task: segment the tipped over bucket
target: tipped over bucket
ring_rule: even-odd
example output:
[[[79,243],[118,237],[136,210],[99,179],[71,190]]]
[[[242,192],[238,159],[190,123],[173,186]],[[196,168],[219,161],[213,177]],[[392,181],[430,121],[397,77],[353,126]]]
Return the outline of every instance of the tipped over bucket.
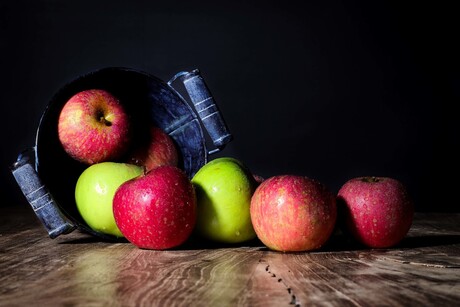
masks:
[[[57,128],[59,115],[65,103],[78,92],[89,89],[102,89],[108,91],[119,99],[134,124],[134,129],[142,129],[150,125],[157,126],[167,133],[176,143],[180,158],[179,165],[190,178],[207,162],[208,155],[220,151],[232,138],[216,104],[199,71],[179,72],[167,83],[150,74],[127,68],[104,68],[79,77],[61,88],[50,101],[42,116],[37,130],[35,146],[19,155],[12,167],[13,175],[32,208],[43,224],[51,238],[79,229],[103,238],[114,239],[114,237],[91,230],[82,219],[76,207],[74,194],[76,182],[83,170],[89,166],[72,159],[64,150],[59,141]],[[173,83],[176,79],[181,81],[189,97],[191,105],[173,88]]]

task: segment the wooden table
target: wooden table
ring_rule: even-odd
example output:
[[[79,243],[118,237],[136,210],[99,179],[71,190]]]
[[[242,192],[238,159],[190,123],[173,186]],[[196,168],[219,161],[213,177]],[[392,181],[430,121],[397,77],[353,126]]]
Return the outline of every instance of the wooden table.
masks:
[[[53,240],[49,238],[30,208],[0,208],[0,306],[53,306],[57,305],[108,306],[290,306],[460,306],[460,214],[418,214],[407,238],[396,249],[370,250],[353,244],[337,233],[322,250],[302,253],[280,253],[267,250],[259,241],[237,246],[224,246],[205,244],[192,240],[180,248],[167,251],[141,250],[129,243],[101,242],[96,238],[77,231]]]

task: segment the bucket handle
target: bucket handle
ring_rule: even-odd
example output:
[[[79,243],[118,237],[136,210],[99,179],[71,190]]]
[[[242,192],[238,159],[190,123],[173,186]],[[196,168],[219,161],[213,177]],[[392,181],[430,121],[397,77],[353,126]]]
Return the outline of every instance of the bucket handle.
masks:
[[[216,104],[215,101],[198,69],[195,69],[190,72],[183,71],[176,74],[167,84],[172,88],[172,83],[177,79],[181,80],[188,94],[197,114],[211,139],[215,148],[209,151],[208,154],[212,154],[218,152],[223,149],[225,145],[231,141],[232,137]]]
[[[77,228],[75,224],[66,217],[59,208],[51,194],[41,180],[31,161],[30,156],[36,152],[36,148],[34,147],[19,154],[17,161],[11,166],[11,171],[22,192],[31,206],[37,216],[44,226],[49,236],[53,239],[62,234],[67,234]]]

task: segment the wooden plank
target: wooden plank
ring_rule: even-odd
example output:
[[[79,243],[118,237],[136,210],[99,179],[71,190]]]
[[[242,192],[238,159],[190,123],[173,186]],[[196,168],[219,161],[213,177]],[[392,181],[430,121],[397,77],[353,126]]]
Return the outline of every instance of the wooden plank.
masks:
[[[320,305],[326,302],[334,306],[417,306],[438,303],[444,306],[457,304],[460,289],[459,282],[460,273],[454,269],[426,267],[413,267],[409,264],[399,263],[376,257],[369,253],[351,252],[349,253],[307,254],[269,254],[266,259],[270,266],[270,272],[276,274],[277,278],[282,279],[286,287],[292,290],[293,299],[296,303],[304,305]],[[280,261],[279,257],[285,258]]]
[[[460,215],[418,215],[409,235],[398,247],[382,250],[370,250],[353,244],[338,234],[320,251],[300,253],[281,253],[270,251],[257,241],[243,246],[227,246],[211,245],[192,241],[176,250],[160,251],[141,250],[128,243],[101,242],[96,238],[77,232],[53,240],[49,238],[30,210],[2,209],[0,216],[0,306],[46,305],[119,306],[149,306],[156,305],[179,306],[296,306],[409,306],[432,305],[457,306],[460,299]]]

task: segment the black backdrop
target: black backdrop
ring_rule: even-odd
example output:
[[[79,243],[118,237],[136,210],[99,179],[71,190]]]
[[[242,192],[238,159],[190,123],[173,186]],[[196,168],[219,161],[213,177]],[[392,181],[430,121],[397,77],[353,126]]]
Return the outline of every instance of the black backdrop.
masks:
[[[459,27],[454,8],[434,1],[430,3],[399,1],[184,1],[116,1],[112,0],[44,1],[0,0],[1,108],[0,133],[2,142],[0,180],[1,205],[25,205],[24,200],[9,171],[9,167],[21,150],[33,146],[39,119],[50,99],[64,84],[80,75],[103,67],[124,66],[146,71],[166,81],[179,71],[200,68],[235,139],[219,156],[232,156],[244,162],[256,173],[265,177],[281,174],[299,174],[318,179],[335,192],[349,178],[365,175],[394,177],[404,182],[415,199],[417,211],[459,211],[456,203],[459,133],[454,107],[460,96],[459,49],[456,45]]]

